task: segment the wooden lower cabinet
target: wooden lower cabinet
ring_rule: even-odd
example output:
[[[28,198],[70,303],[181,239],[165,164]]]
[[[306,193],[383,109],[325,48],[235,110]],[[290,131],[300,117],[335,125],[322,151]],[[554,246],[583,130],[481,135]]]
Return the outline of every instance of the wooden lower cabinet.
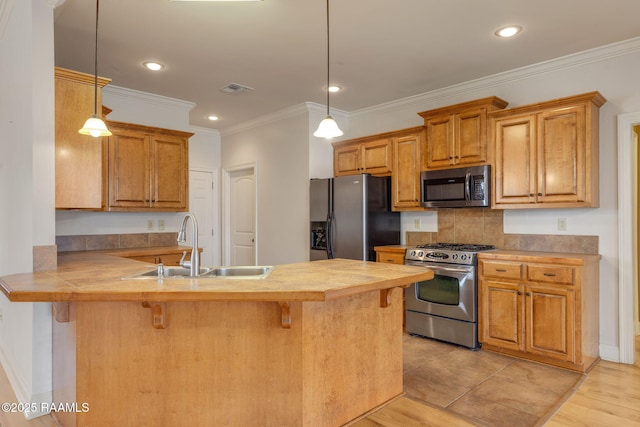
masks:
[[[583,372],[587,371],[599,358],[599,255],[556,254],[536,252],[497,251],[493,254],[479,254],[479,338],[483,348]]]
[[[395,264],[403,265],[404,263],[406,248],[403,246],[395,246],[378,246],[374,248],[376,255],[376,262]]]

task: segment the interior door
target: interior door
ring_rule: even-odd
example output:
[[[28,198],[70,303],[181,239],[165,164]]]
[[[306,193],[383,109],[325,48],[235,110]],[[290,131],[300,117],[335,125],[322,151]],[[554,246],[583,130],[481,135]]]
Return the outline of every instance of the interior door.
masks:
[[[231,171],[230,178],[230,265],[256,265],[255,246],[255,213],[256,209],[255,202],[255,176],[253,168]]]
[[[210,171],[203,171],[191,170],[189,173],[189,202],[190,210],[196,217],[198,221],[198,244],[203,250],[201,256],[201,265],[217,265],[214,241],[214,235],[216,231],[214,227],[214,211],[213,192],[214,188],[213,173]]]

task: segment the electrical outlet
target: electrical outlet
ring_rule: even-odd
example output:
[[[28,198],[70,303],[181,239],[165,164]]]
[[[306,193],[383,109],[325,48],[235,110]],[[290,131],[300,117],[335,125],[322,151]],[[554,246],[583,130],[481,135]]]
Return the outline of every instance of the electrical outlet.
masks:
[[[558,218],[557,221],[557,229],[560,231],[566,231],[567,229],[567,219],[565,218]]]
[[[147,220],[147,229],[149,230],[153,230],[154,228],[154,221],[152,220]]]
[[[415,229],[420,229],[421,227],[421,220],[420,218],[416,218],[415,220],[414,218],[414,225]]]
[[[158,229],[161,230],[165,230],[165,221],[163,220],[158,220]]]

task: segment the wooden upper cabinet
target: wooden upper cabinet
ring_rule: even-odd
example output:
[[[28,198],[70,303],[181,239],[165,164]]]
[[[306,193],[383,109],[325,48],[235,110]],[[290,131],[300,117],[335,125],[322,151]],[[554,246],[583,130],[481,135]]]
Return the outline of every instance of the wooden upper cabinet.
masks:
[[[490,136],[495,145],[493,206],[499,208],[597,207],[599,203],[598,181],[599,107],[607,101],[597,91],[586,94],[490,113],[489,118]]]
[[[117,122],[106,122],[113,134],[109,139],[109,200],[108,209],[112,211],[186,211],[188,207],[188,138],[193,134],[163,129]]]
[[[347,141],[342,141],[334,144],[334,176],[354,175],[362,173],[369,173],[375,175],[389,175],[392,167],[392,157],[391,140],[387,137],[366,137]]]
[[[419,210],[423,209],[420,203],[420,197],[421,149],[424,139],[424,127],[418,127],[400,133],[396,136],[392,137],[393,159],[392,178],[392,209],[396,211]]]
[[[424,120],[426,134],[424,148],[422,152],[422,170],[448,168],[458,166],[483,165],[490,162],[490,154],[487,133],[487,113],[507,106],[507,102],[497,97],[490,97],[418,113]]]
[[[85,122],[94,112],[94,76],[56,67],[55,73],[55,209],[78,209],[101,210],[105,204],[106,195],[103,191],[103,167],[103,139],[79,134],[78,130],[82,128]],[[111,80],[98,77],[97,106],[101,109],[102,89]]]

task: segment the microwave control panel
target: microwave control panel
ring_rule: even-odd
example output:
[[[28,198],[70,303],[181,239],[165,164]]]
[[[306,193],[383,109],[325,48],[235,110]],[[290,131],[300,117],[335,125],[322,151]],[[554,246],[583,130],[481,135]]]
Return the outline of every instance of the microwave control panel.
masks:
[[[472,175],[473,188],[472,195],[472,200],[483,200],[485,196],[485,182],[484,175]]]

